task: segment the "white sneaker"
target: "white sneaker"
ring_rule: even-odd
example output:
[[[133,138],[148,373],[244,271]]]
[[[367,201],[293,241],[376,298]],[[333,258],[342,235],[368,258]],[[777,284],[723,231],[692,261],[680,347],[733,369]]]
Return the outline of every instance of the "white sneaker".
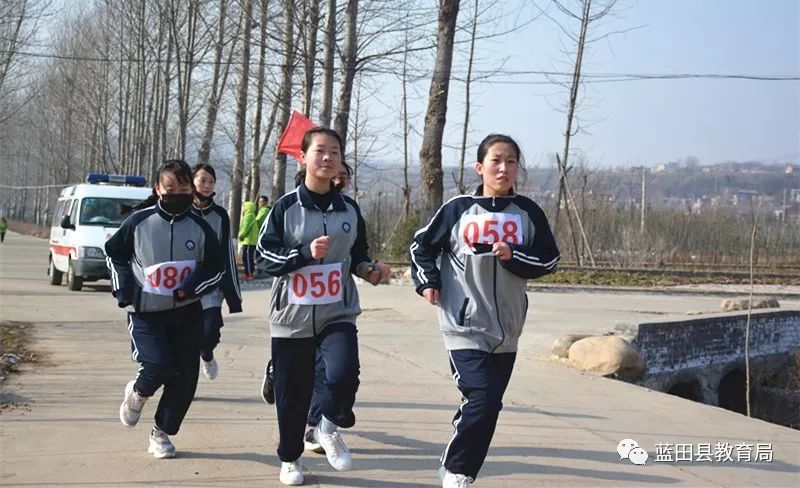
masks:
[[[318,425],[313,431],[313,435],[315,439],[324,450],[329,463],[332,467],[338,471],[349,471],[352,467],[352,457],[340,434],[336,431],[332,434],[326,435],[321,432]]]
[[[128,427],[134,427],[138,422],[144,405],[148,398],[140,395],[134,391],[135,379],[126,384],[124,400],[120,407],[119,417],[122,423],[123,424]]]
[[[201,360],[202,364],[202,370],[204,375],[207,379],[212,380],[216,379],[218,375],[218,365],[214,357],[209,361]]]
[[[299,458],[293,462],[282,462],[279,478],[283,484],[293,486],[302,485],[304,481],[303,466],[301,459]]]
[[[170,458],[174,458],[176,453],[175,447],[171,442],[167,434],[156,428],[154,428],[150,435],[148,452],[158,459]]]
[[[314,437],[314,427],[309,427],[306,432],[304,438],[304,449],[307,451],[311,451],[319,454],[323,454],[326,452],[322,447],[316,440]]]
[[[468,476],[461,474],[456,474],[448,471],[442,466],[439,470],[439,477],[442,482],[442,488],[470,488],[471,484],[471,480]]]

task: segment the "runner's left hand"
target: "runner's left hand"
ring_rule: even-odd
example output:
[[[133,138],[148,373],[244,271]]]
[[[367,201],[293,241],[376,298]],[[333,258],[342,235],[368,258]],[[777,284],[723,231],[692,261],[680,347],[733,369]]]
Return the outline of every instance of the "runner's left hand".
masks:
[[[372,264],[373,269],[369,273],[367,279],[374,287],[381,283],[385,284],[389,282],[391,275],[391,271],[388,265],[380,261],[377,261]]]
[[[502,260],[506,261],[511,259],[512,255],[512,250],[506,242],[495,242],[492,246],[492,251],[494,255]]]

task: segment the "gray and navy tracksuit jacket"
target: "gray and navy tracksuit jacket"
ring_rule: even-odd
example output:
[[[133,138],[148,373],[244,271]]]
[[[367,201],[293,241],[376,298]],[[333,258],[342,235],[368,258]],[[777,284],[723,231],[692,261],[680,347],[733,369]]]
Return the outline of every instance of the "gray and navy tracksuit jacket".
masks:
[[[235,253],[230,235],[230,223],[229,216],[226,210],[212,201],[209,206],[202,208],[193,206],[192,211],[203,218],[212,228],[219,240],[223,263],[224,275],[219,287],[209,294],[202,296],[201,301],[204,310],[221,306],[223,297],[227,303],[230,313],[242,312],[242,300],[235,261]]]
[[[182,214],[173,216],[162,209],[159,203],[138,211],[128,217],[113,236],[104,244],[112,283],[112,292],[121,307],[132,305],[136,313],[162,311],[186,306],[199,300],[201,296],[214,291],[220,282],[224,273],[219,243],[213,229],[200,217],[188,210]],[[184,290],[186,299],[178,300],[175,296],[176,290]]]
[[[441,207],[427,226],[417,231],[410,247],[412,262],[412,277],[419,295],[427,288],[440,289],[439,318],[447,350],[474,349],[495,353],[515,352],[524,323],[528,305],[525,281],[555,272],[560,255],[545,215],[541,208],[529,198],[515,194],[505,197],[484,197],[480,186],[474,195],[461,195],[450,200]],[[500,240],[508,242],[513,252],[511,260],[502,261],[491,253],[491,244]],[[437,266],[437,258],[441,252],[441,268]]]
[[[367,252],[366,227],[358,206],[355,201],[337,191],[334,192],[331,204],[327,210],[321,211],[313,201],[304,183],[280,198],[270,211],[261,229],[256,250],[267,273],[275,277],[269,307],[272,338],[305,338],[317,336],[328,324],[343,322],[355,323],[356,316],[361,313],[358,292],[351,274],[362,276],[370,261]],[[340,300],[324,304],[296,304],[296,296],[314,294],[324,295],[332,291],[340,291]],[[338,276],[332,275],[316,281],[309,275],[297,277],[311,266],[328,265],[337,264]],[[331,236],[329,249],[324,260],[313,260],[309,243],[324,235]],[[338,279],[341,291],[335,285]]]

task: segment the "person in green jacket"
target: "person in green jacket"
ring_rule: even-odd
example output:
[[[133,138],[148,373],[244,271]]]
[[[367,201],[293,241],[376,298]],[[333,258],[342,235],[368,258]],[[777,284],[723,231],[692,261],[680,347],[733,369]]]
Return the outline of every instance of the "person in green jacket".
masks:
[[[271,209],[270,205],[268,203],[268,199],[265,195],[261,195],[258,199],[258,209],[256,217],[256,225],[259,230],[259,233],[268,214]]]
[[[242,257],[245,272],[243,280],[248,281],[254,279],[255,263],[255,250],[258,240],[259,228],[256,224],[256,203],[248,201],[243,202],[242,215],[238,236],[239,241],[242,245]]]
[[[7,229],[8,226],[5,217],[0,217],[0,242],[1,244],[4,240],[4,239]]]

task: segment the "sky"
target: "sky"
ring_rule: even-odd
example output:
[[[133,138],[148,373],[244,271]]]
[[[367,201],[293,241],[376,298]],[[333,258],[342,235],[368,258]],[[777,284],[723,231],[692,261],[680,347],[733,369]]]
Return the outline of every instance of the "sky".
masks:
[[[786,162],[800,160],[800,81],[756,81],[721,79],[691,79],[683,80],[651,80],[587,85],[579,114],[590,124],[589,133],[575,136],[573,144],[593,167],[653,165],[694,155],[704,164],[754,160]],[[694,74],[800,75],[800,2],[793,0],[620,0],[622,8],[612,22],[597,27],[596,34],[636,28],[595,44],[585,56],[583,73]],[[553,153],[562,150],[566,115],[557,110],[567,99],[566,90],[546,85],[483,83],[474,88],[473,124],[468,155],[474,155],[474,147],[484,135],[493,132],[507,133],[519,140],[529,165],[549,166]],[[508,57],[505,68],[512,71],[537,70],[571,71],[560,51],[564,37],[552,21],[543,17],[513,35],[497,41],[481,41],[476,48],[487,68],[495,58]],[[447,136],[448,143],[457,144],[463,123],[463,84],[451,84]],[[443,150],[444,165],[458,160],[457,150]],[[471,2],[464,2],[460,16],[470,16]],[[515,76],[512,80],[543,80],[535,76]],[[416,109],[424,113],[424,103]]]
[[[591,167],[654,165],[695,155],[703,165],[729,161],[800,162],[800,81],[756,81],[729,79],[677,79],[585,84],[578,113],[589,129],[573,138],[572,146]],[[800,78],[800,0],[619,0],[615,18],[589,30],[590,37],[613,31],[627,31],[593,44],[584,57],[583,73],[792,75]],[[547,81],[538,75],[510,76],[497,75],[473,86],[467,161],[474,157],[476,145],[487,134],[497,132],[510,134],[521,144],[528,166],[551,167],[554,153],[563,149],[566,115],[558,110],[567,100],[567,91],[555,85],[505,82]],[[476,70],[490,70],[504,60],[505,71],[548,70],[571,72],[572,67],[561,51],[566,40],[552,20],[541,17],[510,35],[478,41]],[[402,161],[399,114],[401,86],[396,76],[377,80],[378,96],[366,104],[372,133],[379,138],[370,156],[387,162]],[[457,165],[464,114],[464,84],[453,80],[450,87],[447,120],[443,165]],[[413,88],[417,96],[410,101],[413,128],[421,134],[430,82],[422,79]],[[499,0],[506,13],[523,7],[525,14],[514,18],[528,18],[538,11],[531,8],[532,0]],[[458,23],[468,23],[474,1],[463,0]],[[465,74],[465,48],[463,44],[452,69],[457,74]],[[411,137],[412,164],[418,160],[421,135]],[[55,0],[55,5],[69,8],[75,0]],[[493,27],[482,25],[478,33],[486,35]],[[535,0],[545,9],[550,0]],[[425,67],[432,69],[432,58]]]

